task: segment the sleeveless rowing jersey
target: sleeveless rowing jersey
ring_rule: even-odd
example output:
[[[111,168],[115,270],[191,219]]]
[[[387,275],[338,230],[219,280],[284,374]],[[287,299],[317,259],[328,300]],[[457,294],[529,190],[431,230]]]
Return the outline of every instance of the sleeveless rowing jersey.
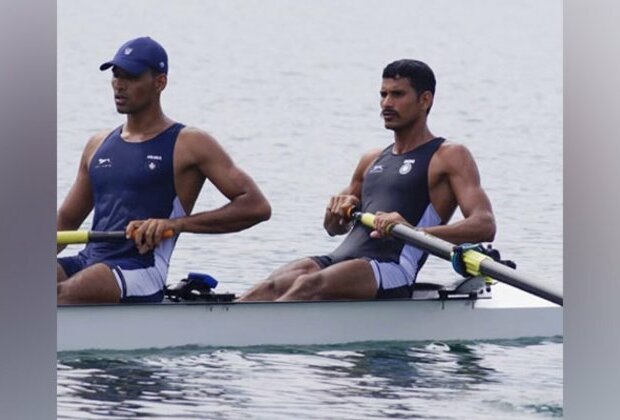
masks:
[[[393,145],[385,148],[376,160],[366,172],[363,183],[360,207],[362,212],[376,213],[378,211],[399,213],[411,224],[418,227],[426,227],[441,224],[441,220],[431,204],[428,188],[428,171],[430,160],[445,139],[436,138],[406,153],[397,155],[392,152]],[[378,239],[370,238],[370,230],[357,222],[345,239],[329,256],[334,263],[354,258],[364,257],[382,262],[397,262],[411,273],[417,273],[426,260],[428,254],[397,239],[389,237]]]
[[[92,230],[103,231],[124,230],[129,221],[153,218],[172,218],[186,215],[177,196],[174,183],[173,154],[177,136],[184,125],[175,123],[153,138],[142,142],[127,142],[121,136],[122,126],[114,130],[103,142],[95,153],[90,163],[89,172],[94,203],[94,214]],[[135,268],[152,266],[164,264],[166,272],[177,237],[163,241],[155,250],[141,255],[132,241],[108,243],[90,243],[80,253],[92,263],[120,259],[128,260],[135,264]]]

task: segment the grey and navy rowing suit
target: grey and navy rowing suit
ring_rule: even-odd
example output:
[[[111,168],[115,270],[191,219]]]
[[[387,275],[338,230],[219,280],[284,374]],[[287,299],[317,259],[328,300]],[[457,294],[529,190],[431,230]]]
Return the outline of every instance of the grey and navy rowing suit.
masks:
[[[360,208],[362,212],[398,212],[411,224],[418,227],[427,227],[441,224],[441,219],[431,204],[428,185],[428,170],[431,159],[445,139],[441,138],[434,139],[406,153],[393,154],[393,144],[384,149],[365,174],[362,189]],[[395,238],[374,239],[369,236],[370,230],[358,223],[352,229],[341,244],[331,254],[311,258],[323,268],[349,259],[362,258],[369,260],[377,282],[377,298],[410,297],[417,274],[427,259],[426,253]]]
[[[89,165],[89,175],[93,192],[94,212],[92,230],[103,231],[124,230],[129,221],[153,218],[172,218],[184,216],[185,213],[177,196],[174,181],[173,159],[174,147],[179,133],[184,125],[175,123],[153,138],[142,142],[127,142],[121,136],[122,126],[111,132],[95,153]],[[165,240],[153,250],[141,255],[132,241],[120,243],[89,243],[78,255],[57,259],[69,277],[88,266],[98,263],[104,263],[112,269],[121,290],[121,301],[161,301],[171,256],[177,237]]]

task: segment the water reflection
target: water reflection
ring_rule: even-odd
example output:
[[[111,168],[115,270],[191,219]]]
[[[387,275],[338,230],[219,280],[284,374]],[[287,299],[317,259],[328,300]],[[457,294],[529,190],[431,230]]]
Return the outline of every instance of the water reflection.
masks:
[[[561,345],[561,338],[554,341],[518,340],[487,343],[469,342],[439,343],[364,343],[356,345],[289,347],[257,347],[245,349],[219,349],[191,347],[164,350],[122,353],[110,352],[61,353],[58,370],[58,403],[62,418],[111,418],[124,418],[136,416],[175,418],[232,418],[250,412],[261,418],[271,413],[284,418],[299,412],[299,407],[321,406],[308,413],[307,419],[334,416],[341,418],[360,418],[372,413],[386,417],[416,417],[429,418],[442,407],[449,407],[456,400],[461,400],[460,413],[479,410],[475,394],[488,399],[486,404],[493,406],[502,400],[495,389],[504,389],[505,372],[498,371],[494,358],[513,349],[526,355],[528,349],[554,342]],[[527,412],[556,415],[562,413],[562,407],[546,396],[540,401],[533,400],[494,409],[512,414]],[[521,360],[512,353],[513,362],[527,364],[527,360]],[[561,381],[556,387],[561,395]],[[441,418],[451,418],[449,412]],[[277,404],[272,395],[278,395]]]

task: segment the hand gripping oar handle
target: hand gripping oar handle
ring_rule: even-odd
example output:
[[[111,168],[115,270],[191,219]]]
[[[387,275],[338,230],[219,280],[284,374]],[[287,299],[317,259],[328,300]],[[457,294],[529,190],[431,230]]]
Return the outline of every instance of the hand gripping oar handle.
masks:
[[[90,242],[104,242],[123,241],[127,240],[125,231],[93,231],[80,230],[76,231],[57,231],[57,245],[80,244]],[[167,239],[172,238],[175,233],[173,229],[168,229],[163,232],[162,238]]]
[[[539,284],[535,281],[527,278],[512,268],[497,262],[487,255],[474,250],[463,251],[463,258],[467,272],[473,275],[485,275],[562,306],[564,301],[561,293]],[[451,243],[431,235],[423,231],[415,229],[403,224],[394,224],[388,230],[389,234],[440,258],[450,262],[455,245]],[[375,217],[373,214],[354,211],[350,211],[350,218],[373,230]]]

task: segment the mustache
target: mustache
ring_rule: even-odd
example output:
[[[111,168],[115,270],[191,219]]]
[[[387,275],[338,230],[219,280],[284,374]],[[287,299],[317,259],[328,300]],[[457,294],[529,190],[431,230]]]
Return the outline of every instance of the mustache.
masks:
[[[391,114],[393,115],[400,116],[394,109],[390,108],[385,108],[380,111],[380,116],[385,116],[385,114]]]

